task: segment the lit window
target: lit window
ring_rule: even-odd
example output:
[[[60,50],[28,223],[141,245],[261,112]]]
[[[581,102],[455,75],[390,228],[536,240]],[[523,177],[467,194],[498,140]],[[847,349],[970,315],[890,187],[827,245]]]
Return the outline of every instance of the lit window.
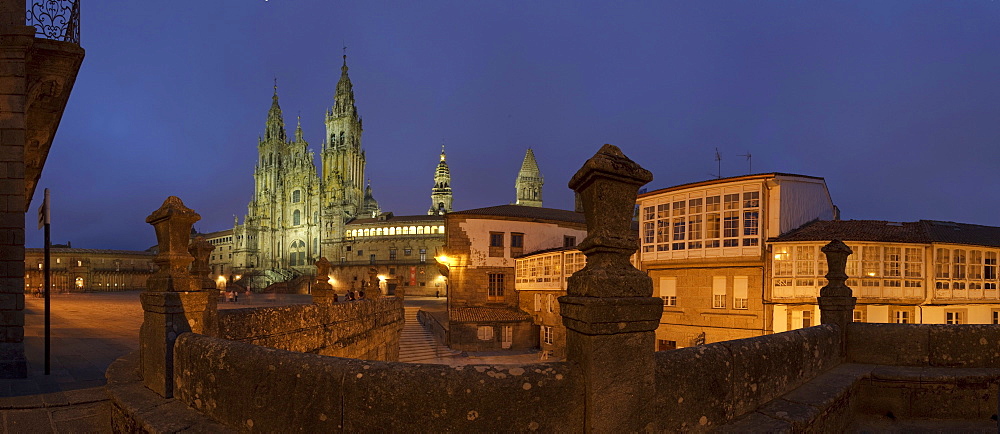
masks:
[[[420,263],[425,263],[426,261],[426,249],[419,249],[419,259]]]

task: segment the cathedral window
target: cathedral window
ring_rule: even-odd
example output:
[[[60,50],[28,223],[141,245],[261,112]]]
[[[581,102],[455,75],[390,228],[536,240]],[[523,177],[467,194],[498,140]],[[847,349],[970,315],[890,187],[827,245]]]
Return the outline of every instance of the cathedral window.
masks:
[[[292,203],[299,203],[301,200],[301,190],[294,190],[292,193]]]
[[[301,213],[298,209],[293,212],[293,225],[297,226],[301,224]]]

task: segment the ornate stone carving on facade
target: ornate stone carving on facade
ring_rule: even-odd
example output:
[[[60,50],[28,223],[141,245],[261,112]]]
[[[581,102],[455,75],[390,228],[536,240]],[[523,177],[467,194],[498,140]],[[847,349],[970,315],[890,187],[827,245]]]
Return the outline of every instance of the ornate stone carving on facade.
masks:
[[[568,359],[580,365],[582,378],[588,385],[585,393],[586,411],[584,432],[631,432],[655,430],[650,417],[655,389],[653,352],[656,329],[662,312],[662,301],[652,296],[652,283],[649,277],[631,265],[628,258],[637,248],[637,236],[631,229],[632,212],[636,200],[638,188],[652,180],[652,174],[629,159],[616,146],[604,145],[571,179],[569,187],[580,194],[587,222],[588,236],[578,247],[587,257],[587,265],[568,279],[567,295],[559,298],[564,323],[567,328]]]

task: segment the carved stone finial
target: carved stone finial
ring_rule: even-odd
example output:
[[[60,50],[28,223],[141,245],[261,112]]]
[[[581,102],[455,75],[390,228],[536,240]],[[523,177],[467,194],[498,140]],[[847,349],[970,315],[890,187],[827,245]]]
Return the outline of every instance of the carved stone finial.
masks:
[[[583,205],[589,235],[577,246],[587,257],[586,268],[592,271],[597,269],[618,270],[625,274],[641,273],[629,263],[629,257],[638,248],[637,235],[631,228],[634,206],[636,201],[638,188],[652,180],[652,174],[628,158],[615,146],[606,143],[569,181],[569,187],[577,192]],[[575,291],[570,287],[570,295],[602,296],[651,296],[651,288],[603,286],[595,285],[578,285]],[[646,281],[638,278],[635,282]]]
[[[846,273],[846,264],[849,255],[853,254],[852,250],[840,240],[834,240],[820,249],[826,255],[828,267],[828,271],[825,276],[829,283],[821,289],[820,296],[852,296],[852,291],[845,283],[849,276]]]
[[[846,271],[846,264],[848,256],[854,252],[849,247],[839,240],[833,240],[820,250],[827,255],[828,271],[826,277],[829,283],[820,290],[820,296],[817,300],[821,312],[821,324],[837,324],[843,332],[848,324],[853,321],[853,311],[856,305],[856,299],[853,295],[851,289],[844,283],[848,278]]]
[[[322,257],[314,263],[317,268],[317,272],[316,276],[317,282],[328,282],[331,268],[331,263],[324,257]]]
[[[191,273],[202,281],[201,289],[212,289],[216,286],[209,276],[211,269],[209,265],[209,256],[216,247],[207,241],[203,236],[197,236],[191,243],[188,248],[189,253],[193,256],[194,260],[191,266]]]
[[[146,218],[146,222],[154,226],[158,243],[158,253],[153,262],[159,266],[159,270],[150,277],[147,282],[147,288],[151,291],[200,291],[200,282],[196,283],[191,279],[187,269],[194,259],[187,249],[191,231],[192,225],[200,219],[200,215],[185,206],[177,196],[170,196],[163,202],[162,206]]]

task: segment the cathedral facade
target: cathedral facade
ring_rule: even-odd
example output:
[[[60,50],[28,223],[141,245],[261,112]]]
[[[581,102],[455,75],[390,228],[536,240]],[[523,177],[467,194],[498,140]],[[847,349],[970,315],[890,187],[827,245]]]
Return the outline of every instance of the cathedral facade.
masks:
[[[305,274],[310,274],[314,261],[323,256],[333,260],[348,257],[344,242],[348,222],[360,218],[376,218],[382,212],[372,193],[370,182],[365,184],[366,157],[362,144],[363,124],[356,105],[345,55],[331,108],[325,114],[325,132],[320,153],[320,169],[316,168],[314,154],[303,137],[300,120],[292,137],[287,135],[276,86],[267,118],[264,133],[258,142],[258,158],[254,171],[254,194],[242,223],[234,221],[232,268],[243,271],[264,270],[293,270]],[[437,176],[434,194],[436,203],[445,204],[444,210],[450,210],[451,200],[450,175],[440,181]],[[447,176],[447,166],[442,152],[442,163]]]

